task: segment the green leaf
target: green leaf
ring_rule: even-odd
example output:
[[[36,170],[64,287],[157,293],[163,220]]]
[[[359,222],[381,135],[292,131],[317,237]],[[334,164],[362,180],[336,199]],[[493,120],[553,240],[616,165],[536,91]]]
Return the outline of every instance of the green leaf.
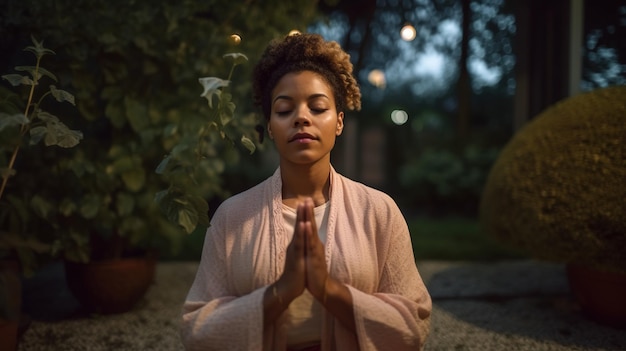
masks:
[[[56,241],[53,248],[55,256],[62,251],[65,259],[74,262],[81,262],[85,263],[89,261],[90,246],[89,243],[89,233],[84,230],[78,230],[71,226],[67,228],[68,234],[67,239],[60,243]]]
[[[6,80],[13,86],[26,85],[30,86],[34,84],[33,80],[30,77],[17,74],[6,74],[8,75],[3,75],[2,78]]]
[[[163,200],[168,194],[168,190],[160,190],[162,191],[158,191],[155,195],[155,197],[154,199],[157,204],[160,204]]]
[[[16,174],[16,170],[14,169],[10,169],[6,167],[2,167],[1,169],[0,167],[0,178],[4,179],[15,175]]]
[[[165,170],[166,170],[171,157],[169,154],[167,157],[166,157],[160,162],[155,171],[158,174],[163,174]]]
[[[55,85],[50,85],[50,91],[57,101],[60,102],[66,101],[72,103],[70,104],[75,105],[75,100],[74,95],[64,90],[56,89]]]
[[[12,114],[23,113],[26,101],[23,100],[22,97],[12,90],[7,87],[0,85],[0,103],[2,106],[1,111],[7,114]]]
[[[135,192],[140,190],[144,186],[146,179],[145,169],[138,167],[134,169],[123,173],[122,174],[122,179],[125,185],[130,191]]]
[[[231,81],[221,79],[216,77],[202,77],[204,78],[199,78],[199,82],[203,87],[204,90],[200,97],[205,97],[208,101],[209,108],[213,108],[212,101],[212,95],[220,91],[219,89],[223,87],[227,87]]]
[[[47,219],[51,218],[56,211],[55,206],[50,202],[38,195],[34,195],[30,202],[31,207],[38,216],[42,218]]]
[[[136,163],[133,157],[126,152],[124,148],[117,146],[112,146],[109,152],[109,157],[115,161],[107,167],[107,173],[112,175],[117,174],[121,174],[127,171],[129,171],[136,167]]]
[[[65,148],[70,148],[76,146],[84,136],[81,131],[71,130],[55,116],[46,112],[41,111],[36,115],[39,119],[46,123],[46,127],[36,127],[31,129],[31,144],[37,144],[43,136],[46,147],[54,145]]]
[[[126,121],[122,108],[120,105],[119,101],[115,100],[116,101],[110,101],[106,104],[105,111],[105,115],[111,122],[115,128],[120,129],[125,125]]]
[[[236,106],[232,101],[232,95],[227,93],[222,93],[220,96],[219,109],[220,121],[223,127],[227,124],[233,119],[234,113]]]
[[[198,215],[194,208],[189,207],[185,207],[180,209],[178,213],[178,224],[182,226],[188,234],[193,232],[198,222]]]
[[[99,196],[95,194],[87,194],[83,199],[80,208],[80,212],[82,216],[87,219],[91,219],[95,218],[98,214],[101,206],[101,200]]]
[[[77,206],[75,202],[68,198],[64,198],[61,202],[58,209],[61,214],[66,217],[68,217],[74,213],[77,209]]]
[[[146,106],[140,102],[127,96],[124,100],[124,104],[126,116],[130,124],[134,131],[138,132],[143,130],[148,127],[149,123],[148,115]]]
[[[161,210],[171,223],[175,223],[185,230],[185,232],[190,233],[194,231],[199,222],[208,226],[208,205],[205,200],[198,196],[185,194],[182,191],[168,190],[158,192],[155,196],[155,200],[158,204]]]
[[[194,207],[196,211],[198,219],[197,218],[197,223],[208,227],[210,224],[208,213],[209,212],[209,208],[208,204],[206,200],[199,196],[190,196],[188,198]],[[196,228],[192,229],[193,230]]]
[[[0,131],[1,131],[8,127],[13,126],[20,126],[24,124],[28,124],[30,122],[27,117],[23,114],[22,113],[14,114],[10,115],[5,113],[0,112]]]
[[[30,143],[31,145],[35,145],[39,143],[46,135],[47,131],[47,128],[43,126],[36,126],[38,127],[31,128],[30,131],[30,138],[31,136]]]
[[[255,144],[250,139],[245,136],[242,136],[241,138],[241,142],[246,149],[252,154],[255,152],[256,148]]]
[[[135,202],[134,197],[129,194],[125,193],[121,193],[117,195],[116,202],[116,206],[118,215],[122,216],[126,216],[130,215],[133,211],[135,206]]]
[[[32,35],[31,37],[31,41],[33,42],[34,46],[29,46],[24,49],[24,51],[28,51],[34,53],[38,59],[39,58],[40,58],[47,54],[55,54],[55,52],[49,49],[46,49],[43,45],[43,40],[40,42],[36,40]]]
[[[15,69],[17,71],[24,71],[29,72],[32,78],[37,81],[43,76],[47,76],[56,82],[58,81],[57,77],[54,74],[42,67],[30,66],[16,66]]]

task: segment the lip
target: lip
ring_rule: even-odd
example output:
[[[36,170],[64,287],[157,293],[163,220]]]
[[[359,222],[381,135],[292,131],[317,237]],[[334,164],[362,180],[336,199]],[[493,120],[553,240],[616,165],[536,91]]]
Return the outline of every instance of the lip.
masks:
[[[308,142],[314,140],[318,140],[313,135],[306,133],[298,133],[294,135],[289,139],[289,142]]]

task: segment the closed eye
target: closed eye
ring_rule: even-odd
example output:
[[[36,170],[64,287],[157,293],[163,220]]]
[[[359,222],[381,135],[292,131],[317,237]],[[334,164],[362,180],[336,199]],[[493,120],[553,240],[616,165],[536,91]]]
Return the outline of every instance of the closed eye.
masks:
[[[324,113],[329,110],[327,109],[311,109],[311,111],[315,114],[320,114]]]
[[[325,108],[312,108],[310,110],[312,114],[322,114],[329,110]],[[291,114],[292,112],[292,110],[288,110],[284,111],[276,111],[276,115],[281,116],[287,116]]]

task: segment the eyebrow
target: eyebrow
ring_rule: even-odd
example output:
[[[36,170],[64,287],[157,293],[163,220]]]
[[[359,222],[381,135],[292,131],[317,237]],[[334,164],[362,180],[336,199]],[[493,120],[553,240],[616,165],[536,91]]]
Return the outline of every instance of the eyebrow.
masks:
[[[330,100],[330,99],[327,95],[322,93],[317,93],[319,94],[313,94],[307,98],[307,100],[311,100],[322,97]],[[282,99],[289,100],[293,100],[293,97],[285,95],[280,95],[276,97],[273,99],[272,104],[276,102],[277,100]]]

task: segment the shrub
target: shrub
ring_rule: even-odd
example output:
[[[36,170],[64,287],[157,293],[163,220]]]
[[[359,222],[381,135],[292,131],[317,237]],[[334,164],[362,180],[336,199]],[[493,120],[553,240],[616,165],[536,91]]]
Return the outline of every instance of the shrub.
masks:
[[[481,220],[487,232],[501,240],[522,248],[538,258],[556,261],[589,264],[601,269],[626,271],[626,150],[626,86],[601,89],[566,99],[545,110],[515,135],[502,151],[490,172],[482,198],[481,209]]]

